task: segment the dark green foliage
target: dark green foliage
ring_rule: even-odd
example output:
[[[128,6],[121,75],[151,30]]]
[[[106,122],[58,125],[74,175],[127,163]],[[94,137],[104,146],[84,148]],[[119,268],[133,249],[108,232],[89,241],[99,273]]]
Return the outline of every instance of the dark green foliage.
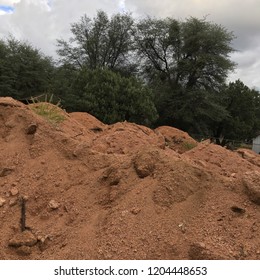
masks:
[[[58,40],[58,54],[60,55],[62,63],[71,64],[78,68],[82,68],[86,67],[90,69],[93,69],[105,67],[111,69],[119,69],[128,67],[133,43],[132,38],[132,32],[133,20],[131,16],[127,14],[117,14],[109,19],[106,13],[102,11],[98,11],[96,17],[92,19],[84,15],[79,22],[72,24],[71,28],[72,36],[68,42],[62,40]]]
[[[115,73],[108,69],[99,69],[91,70],[84,68],[84,69],[72,72],[73,74],[66,82],[70,81],[70,85],[67,85],[63,96],[60,96],[65,108],[70,111],[80,111],[87,112],[95,116],[105,123],[112,123],[125,120],[148,125],[157,119],[157,113],[154,105],[152,101],[152,94],[150,90],[134,77],[126,78],[117,73]],[[61,69],[66,78],[67,73],[65,69]]]
[[[229,71],[233,70],[234,64],[229,58],[229,54],[234,51],[231,46],[232,39],[234,38],[233,34],[229,32],[224,28],[222,26],[194,18],[191,18],[182,24],[182,38],[183,42],[182,49],[182,57],[179,63],[178,72],[179,72],[180,80],[184,83],[186,87],[192,88],[213,89],[219,89],[224,83]]]
[[[260,94],[257,90],[250,89],[246,86],[239,80],[235,82],[229,83],[229,85],[225,87],[221,93],[221,98],[219,99],[222,105],[229,114],[220,122],[216,123],[215,128],[215,136],[218,138],[234,139],[239,140],[251,139],[259,134],[260,130]]]
[[[103,11],[98,11],[94,19],[84,15],[79,22],[71,24],[72,35],[69,41],[58,40],[59,65],[54,66],[51,59],[45,56],[29,44],[10,39],[0,42],[0,96],[11,96],[17,99],[22,99],[48,92],[53,95],[54,100],[60,100],[63,107],[69,111],[81,111],[91,113],[105,123],[112,123],[125,120],[151,126],[164,125],[171,125],[195,135],[213,136],[219,139],[247,139],[256,136],[260,129],[260,101],[259,92],[250,89],[239,81],[226,85],[226,78],[235,66],[229,56],[233,50],[232,46],[233,34],[220,25],[192,17],[184,21],[176,20],[172,18],[157,19],[148,17],[135,22],[130,14],[117,14],[110,17]]]
[[[160,116],[158,124],[166,124],[175,126],[191,133],[210,134],[212,122],[221,120],[228,114],[220,103],[219,105],[217,94],[225,82],[228,72],[232,70],[234,65],[229,58],[229,53],[233,51],[230,45],[234,35],[221,26],[195,18],[191,18],[183,22],[178,21],[171,18],[161,19],[155,19],[147,18],[138,23],[135,35],[138,52],[142,59],[142,73],[147,80],[151,88],[155,91],[156,100],[156,106]]]
[[[7,41],[0,41],[0,96],[11,96],[17,99],[22,99],[41,94],[47,91],[49,87],[53,68],[51,59],[41,54],[37,49],[33,48],[30,44],[18,41],[10,37]]]

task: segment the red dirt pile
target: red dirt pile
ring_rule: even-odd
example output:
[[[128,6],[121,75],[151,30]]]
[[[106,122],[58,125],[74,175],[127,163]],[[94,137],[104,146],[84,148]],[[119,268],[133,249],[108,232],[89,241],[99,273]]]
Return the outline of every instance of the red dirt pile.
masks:
[[[0,235],[0,259],[260,259],[260,174],[259,155],[243,150],[233,152],[208,142],[198,143],[182,131],[169,127],[161,127],[154,130],[128,122],[105,125],[87,113],[68,113],[58,110],[63,119],[61,122],[53,123],[35,113],[32,108],[9,98],[0,98],[0,218],[1,222]]]

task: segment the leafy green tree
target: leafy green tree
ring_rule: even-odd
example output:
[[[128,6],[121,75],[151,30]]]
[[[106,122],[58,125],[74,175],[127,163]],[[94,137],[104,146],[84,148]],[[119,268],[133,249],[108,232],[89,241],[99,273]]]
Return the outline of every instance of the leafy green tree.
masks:
[[[230,45],[234,36],[223,27],[219,25],[195,18],[191,18],[184,22],[180,22],[172,18],[160,19],[152,19],[148,17],[138,23],[135,34],[136,44],[139,54],[142,58],[144,73],[148,76],[156,76],[160,78],[164,81],[168,81],[171,85],[185,87],[183,88],[215,89],[222,85],[229,72],[234,67],[234,63],[229,59],[229,55],[233,50]]]
[[[248,88],[244,83],[239,80],[230,83],[221,93],[221,104],[229,114],[221,121],[216,123],[214,127],[214,136],[225,144],[226,140],[224,139],[231,139],[240,140],[251,139],[255,137],[259,133],[260,129],[260,93],[253,89]]]
[[[17,99],[22,99],[41,94],[48,91],[53,68],[52,60],[40,53],[37,49],[33,48],[30,44],[16,40],[13,38],[8,38],[10,39],[0,41],[0,96],[11,96]]]
[[[233,38],[233,34],[220,25],[214,24],[203,19],[190,18],[184,22],[178,21],[172,18],[160,19],[156,19],[148,17],[137,24],[135,34],[136,44],[141,60],[141,66],[143,75],[155,93],[156,106],[160,116],[158,124],[166,124],[175,126],[192,133],[209,134],[211,123],[222,120],[227,114],[226,110],[218,101],[218,94],[224,83],[229,71],[233,70],[234,64],[229,58],[229,54],[233,51],[231,44]]]
[[[233,50],[231,43],[234,38],[233,34],[229,32],[222,26],[194,18],[191,18],[182,24],[183,47],[182,48],[182,58],[179,64],[179,71],[180,79],[184,82],[186,87],[191,88],[202,88],[207,90],[212,89],[217,89],[221,88],[226,79],[229,72],[234,68],[235,64],[230,60],[229,55]]]
[[[134,77],[128,78],[122,76],[118,73],[113,72],[108,69],[97,69],[91,70],[85,68],[74,73],[73,77],[70,82],[71,83],[62,99],[65,108],[70,111],[82,111],[92,114],[102,121],[109,124],[119,121],[123,121],[125,120],[136,123],[150,125],[157,117],[157,113],[154,105],[152,101],[152,94],[150,90]]]
[[[71,64],[78,68],[82,68],[86,67],[90,69],[93,69],[105,67],[111,69],[123,68],[131,64],[130,59],[133,44],[132,35],[133,20],[130,14],[117,14],[109,18],[107,14],[103,11],[98,11],[96,17],[92,19],[84,15],[79,22],[71,24],[71,28],[72,36],[68,42],[63,40],[58,40],[58,54],[60,55],[62,63]]]

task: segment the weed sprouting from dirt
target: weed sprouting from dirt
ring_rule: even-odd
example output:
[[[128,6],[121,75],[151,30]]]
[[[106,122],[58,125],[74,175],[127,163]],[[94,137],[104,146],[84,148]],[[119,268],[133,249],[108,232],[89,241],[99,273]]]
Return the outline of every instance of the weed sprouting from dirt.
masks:
[[[197,145],[198,144],[187,142],[183,142],[182,144],[183,148],[187,151],[192,149],[196,147]]]
[[[52,104],[53,97],[52,95],[48,101],[46,96],[46,98],[45,102],[38,102],[38,100],[33,98],[32,97],[33,103],[28,106],[37,114],[43,117],[51,123],[51,124],[56,125],[64,121],[66,118],[63,111],[60,107],[60,102],[59,102],[56,104]]]

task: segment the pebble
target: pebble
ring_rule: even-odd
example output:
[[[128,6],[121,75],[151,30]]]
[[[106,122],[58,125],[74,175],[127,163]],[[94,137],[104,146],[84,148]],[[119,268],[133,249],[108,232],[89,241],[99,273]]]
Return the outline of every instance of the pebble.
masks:
[[[0,207],[1,207],[5,204],[6,200],[0,197]]]
[[[55,210],[59,208],[60,206],[60,205],[57,201],[53,200],[51,200],[48,205],[49,205],[49,207],[53,210]]]
[[[16,196],[19,192],[18,188],[14,187],[12,188],[11,188],[10,192],[11,196]]]
[[[11,200],[10,198],[9,205],[10,207],[11,205],[11,207],[17,204],[18,202],[18,198],[12,198]]]
[[[139,208],[134,208],[136,207],[132,208],[130,212],[135,215],[136,215],[141,212],[141,209]]]

